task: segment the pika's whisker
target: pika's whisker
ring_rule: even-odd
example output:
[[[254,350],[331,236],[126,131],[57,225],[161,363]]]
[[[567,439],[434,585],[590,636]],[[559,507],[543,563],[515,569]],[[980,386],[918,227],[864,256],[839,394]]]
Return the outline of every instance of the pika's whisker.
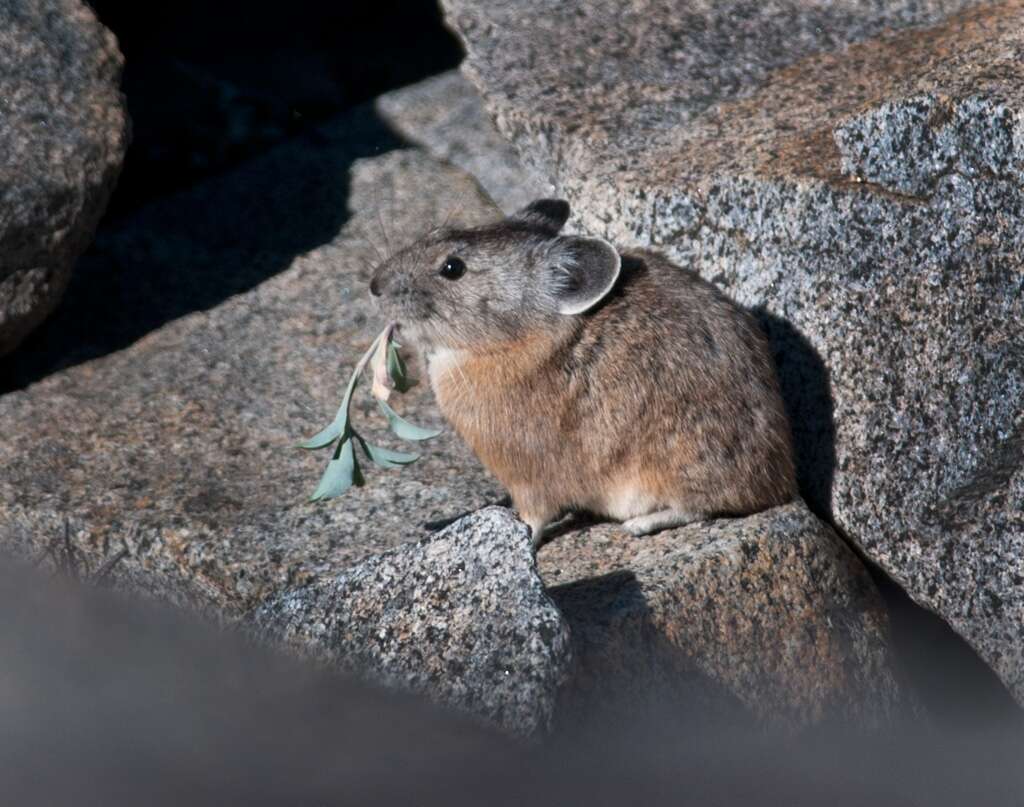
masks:
[[[373,252],[376,257],[377,262],[382,265],[385,261],[385,258],[373,240],[365,236],[359,236],[359,240],[366,244]]]
[[[381,199],[379,186],[375,187],[376,202],[374,212],[385,248],[386,252],[386,259],[390,260],[394,253],[391,244],[384,221],[381,210]]]

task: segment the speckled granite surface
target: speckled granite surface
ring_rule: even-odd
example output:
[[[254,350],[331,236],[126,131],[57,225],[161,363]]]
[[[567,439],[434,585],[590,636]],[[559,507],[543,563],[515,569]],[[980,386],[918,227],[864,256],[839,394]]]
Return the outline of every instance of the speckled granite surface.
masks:
[[[54,309],[66,287],[76,259],[88,245],[115,184],[128,142],[128,120],[119,86],[123,59],[113,35],[99,23],[90,8],[77,0],[1,0],[0,5],[0,187],[0,347],[0,356],[10,351]]]
[[[746,305],[759,308],[774,343],[798,443],[802,492],[920,603],[942,615],[999,674],[1020,700],[1024,694],[1024,290],[1024,3],[735,3],[706,5],[661,2],[564,4],[444,1],[450,20],[469,48],[465,72],[478,85],[500,129],[574,205],[576,225],[625,245],[655,245],[712,279]]]
[[[537,572],[528,529],[505,509],[492,507],[467,516],[427,540],[406,545],[363,562],[340,575],[285,594],[264,604],[254,616],[260,632],[282,637],[304,651],[385,683],[422,692],[442,703],[470,712],[511,732],[529,736],[549,728],[560,688],[567,680],[573,664],[569,627],[547,594]]]

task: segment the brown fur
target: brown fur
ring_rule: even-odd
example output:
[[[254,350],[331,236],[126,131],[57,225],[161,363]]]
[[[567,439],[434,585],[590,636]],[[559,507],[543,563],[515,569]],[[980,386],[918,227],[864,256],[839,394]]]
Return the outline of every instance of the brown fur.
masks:
[[[565,203],[543,200],[499,224],[472,230],[438,230],[378,268],[372,287],[427,353],[433,388],[443,413],[490,471],[507,487],[519,512],[539,537],[544,525],[563,512],[580,508],[623,521],[670,510],[691,518],[752,513],[790,500],[797,493],[790,434],[767,341],[755,319],[698,275],[649,250],[619,253],[604,242],[557,235],[569,212]],[[558,312],[562,301],[574,295],[574,304],[592,293],[596,304],[577,315]],[[437,269],[458,255],[464,271],[454,279]]]
[[[507,487],[518,510],[529,523],[545,523],[567,509],[583,508],[604,515],[630,517],[607,506],[620,490],[634,486],[650,495],[655,510],[673,507],[701,514],[746,514],[789,501],[796,491],[789,430],[765,337],[754,320],[694,273],[673,265],[661,256],[648,252],[626,254],[618,289],[594,312],[566,319],[565,328],[469,349],[463,360],[438,375],[433,386],[442,412],[493,475]]]

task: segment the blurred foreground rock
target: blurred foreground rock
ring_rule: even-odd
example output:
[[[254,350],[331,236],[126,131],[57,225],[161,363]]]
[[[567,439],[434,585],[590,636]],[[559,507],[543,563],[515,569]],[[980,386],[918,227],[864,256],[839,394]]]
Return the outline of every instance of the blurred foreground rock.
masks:
[[[0,568],[0,656],[3,660],[3,684],[0,688],[0,775],[6,804],[78,807],[143,804],[156,807],[296,804],[455,807],[586,804],[591,806],[716,804],[855,805],[1014,805],[1024,787],[1024,772],[1019,764],[1020,725],[991,723],[942,734],[908,727],[864,736],[844,725],[827,727],[803,739],[772,732],[737,732],[717,723],[694,728],[690,711],[676,709],[670,698],[644,716],[633,714],[593,732],[575,732],[530,745],[514,742],[410,696],[380,690],[267,650],[179,614],[15,566],[3,557]]]
[[[0,657],[4,658],[0,703],[5,728],[0,734],[0,771],[6,804],[99,807],[124,804],[170,805],[391,804],[423,803],[425,789],[442,804],[472,792],[478,804],[495,788],[507,793],[522,776],[508,758],[520,751],[503,737],[408,696],[382,690],[253,645],[241,637],[173,611],[13,565],[7,556],[0,558]],[[473,759],[473,775],[464,775],[468,759]]]
[[[372,558],[337,576],[288,593],[263,605],[256,614],[257,626],[266,634],[281,636],[302,650],[338,666],[407,689],[423,692],[436,700],[480,716],[517,734],[534,735],[550,727],[557,696],[571,669],[571,648],[568,626],[548,596],[538,576],[528,528],[501,508],[487,508],[456,522],[437,535]]]
[[[451,23],[467,44],[466,73],[479,88],[498,126],[535,170],[551,179],[574,206],[576,225],[626,246],[654,245],[713,280],[747,306],[758,306],[776,350],[798,446],[802,491],[814,511],[827,515],[917,601],[943,616],[1024,700],[1024,292],[1024,3],[907,2],[841,5],[800,0],[696,4],[649,0],[627,4],[443,0]]]
[[[77,0],[0,0],[0,154],[4,155],[0,164],[0,356],[9,352],[56,307],[68,283],[75,261],[90,242],[119,174],[128,139],[128,121],[119,87],[123,60],[113,35],[97,21],[91,9]]]

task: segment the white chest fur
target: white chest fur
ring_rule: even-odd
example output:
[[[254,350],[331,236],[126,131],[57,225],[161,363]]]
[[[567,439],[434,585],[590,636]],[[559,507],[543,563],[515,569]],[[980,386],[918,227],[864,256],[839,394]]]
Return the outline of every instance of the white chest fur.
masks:
[[[448,380],[450,375],[458,373],[460,364],[464,362],[469,355],[467,351],[447,348],[437,348],[427,356],[428,373],[432,387],[436,392],[443,381]]]

